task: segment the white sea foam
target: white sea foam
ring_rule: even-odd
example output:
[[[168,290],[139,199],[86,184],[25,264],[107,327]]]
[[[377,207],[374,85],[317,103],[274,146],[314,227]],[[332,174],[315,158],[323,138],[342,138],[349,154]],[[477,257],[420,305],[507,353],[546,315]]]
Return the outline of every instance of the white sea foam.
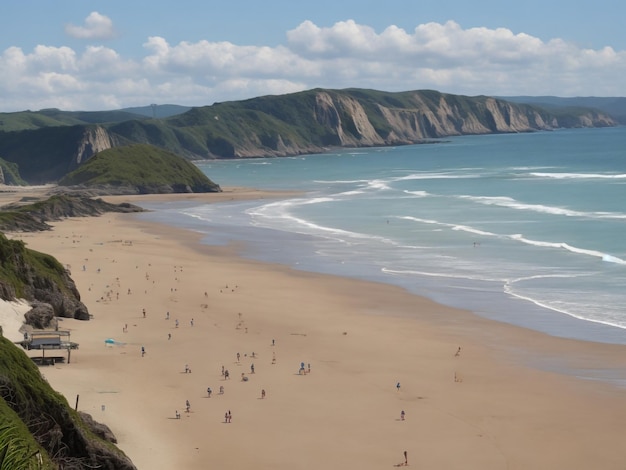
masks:
[[[605,314],[603,318],[595,316],[590,313],[593,308],[583,308],[584,313],[577,312],[576,309],[571,306],[560,303],[559,305],[555,302],[544,300],[540,300],[530,295],[526,295],[515,291],[512,284],[507,284],[504,289],[505,293],[515,298],[529,302],[540,307],[560,313],[576,319],[587,321],[594,323],[601,324],[622,329],[626,329],[626,322],[623,317],[610,317]]]
[[[464,280],[490,282],[502,283],[502,279],[485,276],[480,273],[468,274],[470,273],[444,272],[438,272],[414,270],[403,270],[387,268],[382,268],[381,272],[392,275],[407,276],[421,276],[433,278],[442,278]]]
[[[626,174],[595,173],[557,173],[535,172],[531,172],[530,175],[536,177],[542,178],[565,179],[626,179]]]
[[[431,196],[431,194],[425,191],[416,191],[404,190],[403,193],[408,194],[419,197],[426,197]]]
[[[402,177],[398,177],[391,179],[394,181],[421,180],[446,179],[473,179],[482,177],[482,174],[458,173],[445,173],[425,172],[423,173],[414,173]]]
[[[369,234],[356,232],[318,224],[293,214],[293,209],[298,206],[326,202],[334,201],[334,198],[326,197],[320,197],[309,199],[294,199],[274,202],[248,209],[245,212],[253,218],[253,224],[258,225],[267,225],[279,230],[294,231],[298,233],[322,237],[332,239],[346,244],[351,239],[361,239],[376,240],[387,243],[391,241],[387,239]],[[278,220],[282,220],[286,222],[285,227],[281,227],[274,224]]]
[[[365,184],[369,182],[369,180],[314,180],[315,183],[326,184]]]
[[[585,212],[554,206],[550,206],[538,204],[533,204],[523,203],[506,196],[487,197],[483,196],[459,195],[458,198],[472,201],[480,204],[497,206],[519,210],[523,210],[554,215],[561,215],[571,217],[598,218],[599,219],[626,219],[626,214],[609,212]]]
[[[490,232],[482,230],[469,226],[465,225],[453,224],[430,219],[426,219],[409,216],[402,216],[398,218],[406,220],[422,223],[441,226],[449,228],[455,231],[462,231],[478,235],[494,237],[497,237],[501,235]]]
[[[531,245],[541,247],[558,249],[562,249],[570,252],[599,258],[604,261],[619,264],[626,264],[626,261],[599,251],[581,248],[570,245],[564,242],[553,242],[534,240],[525,238],[520,234],[515,234],[508,236],[512,239]]]
[[[366,193],[366,191],[362,190],[350,190],[352,191],[341,192],[343,193],[338,193],[337,196],[353,196]]]
[[[197,212],[189,210],[184,210],[186,211],[181,211],[181,214],[185,215],[198,220],[205,222],[212,222],[211,218]]]
[[[436,220],[419,218],[411,216],[402,216],[401,219],[427,224],[446,227],[456,231],[463,231],[477,235],[489,237],[506,238],[527,244],[539,247],[563,250],[578,254],[595,257],[607,262],[626,265],[626,261],[618,257],[595,250],[586,249],[570,245],[564,242],[555,242],[536,240],[526,238],[521,234],[516,234],[504,235],[486,231],[465,225],[453,224],[442,222]]]
[[[466,232],[484,236],[498,236],[497,234],[473,228],[473,227],[462,225],[456,225],[452,227],[452,230],[459,231],[464,231]]]
[[[368,181],[368,186],[370,189],[381,190],[387,190],[391,189],[387,181],[382,179],[373,179],[375,180]]]

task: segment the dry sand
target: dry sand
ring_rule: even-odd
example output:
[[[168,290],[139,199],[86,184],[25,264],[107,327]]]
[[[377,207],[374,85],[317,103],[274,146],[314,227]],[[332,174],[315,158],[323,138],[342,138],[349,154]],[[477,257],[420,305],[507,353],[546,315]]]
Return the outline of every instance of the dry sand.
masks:
[[[140,469],[290,469],[389,468],[402,465],[407,450],[409,467],[438,469],[625,469],[626,392],[608,384],[543,371],[529,366],[553,357],[572,367],[626,370],[626,347],[558,339],[480,318],[469,313],[444,307],[391,286],[295,271],[282,266],[246,261],[237,256],[236,247],[202,247],[195,233],[137,221],[134,215],[108,214],[98,218],[73,219],[57,223],[51,233],[11,235],[71,266],[72,275],[94,319],[86,322],[65,319],[60,324],[81,347],[71,355],[71,363],[41,368],[52,386],[83,410],[111,427],[123,449]],[[272,197],[259,192],[231,191],[218,195],[190,196],[207,201],[238,197]],[[301,362],[310,369],[310,373],[299,374]],[[222,366],[230,372],[230,380],[222,377]],[[232,421],[225,424],[225,413],[231,410]],[[140,204],[141,197],[121,198]],[[106,346],[109,337],[120,344]]]

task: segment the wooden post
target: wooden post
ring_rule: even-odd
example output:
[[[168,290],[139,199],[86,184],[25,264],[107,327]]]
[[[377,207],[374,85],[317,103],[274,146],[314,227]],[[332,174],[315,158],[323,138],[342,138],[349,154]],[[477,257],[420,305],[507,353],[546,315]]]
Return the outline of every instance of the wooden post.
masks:
[[[75,411],[77,411],[79,399],[79,394],[77,394],[75,407]]]
[[[67,351],[68,353],[68,364],[70,364],[71,352],[71,347],[72,346],[68,347]]]

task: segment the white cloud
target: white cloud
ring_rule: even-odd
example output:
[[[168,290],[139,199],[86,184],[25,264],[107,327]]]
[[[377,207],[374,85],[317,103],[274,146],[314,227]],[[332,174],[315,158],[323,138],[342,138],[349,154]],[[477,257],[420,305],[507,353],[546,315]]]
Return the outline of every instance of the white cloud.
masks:
[[[71,24],[65,25],[65,31],[69,36],[80,39],[112,39],[115,35],[112,19],[95,11],[87,16],[83,26],[78,26]]]
[[[287,93],[315,87],[341,88],[352,87],[372,88],[391,91],[430,89],[469,95],[512,95],[516,94],[572,96],[576,95],[625,96],[626,52],[606,47],[600,50],[584,49],[558,39],[544,41],[524,33],[516,34],[507,29],[465,28],[454,22],[421,24],[409,32],[393,25],[380,32],[350,20],[322,28],[307,20],[286,34],[286,43],[275,47],[234,44],[230,42],[188,41],[171,44],[163,37],[149,37],[143,45],[146,53],[138,59],[126,58],[116,50],[102,46],[88,46],[82,52],[70,48],[39,45],[28,53],[17,47],[7,48],[0,56],[0,111],[56,106],[65,109],[107,109],[151,103],[176,103],[188,105],[204,105],[219,101],[242,99],[260,95]],[[91,13],[82,32],[89,31],[92,38],[113,30],[109,19],[96,13]]]

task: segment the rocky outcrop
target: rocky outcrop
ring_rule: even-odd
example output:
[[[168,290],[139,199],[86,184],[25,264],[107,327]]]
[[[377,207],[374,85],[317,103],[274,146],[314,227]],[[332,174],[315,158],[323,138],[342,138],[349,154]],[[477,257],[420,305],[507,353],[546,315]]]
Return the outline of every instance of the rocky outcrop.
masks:
[[[51,305],[46,303],[36,301],[31,303],[31,310],[30,310],[24,314],[24,323],[35,329],[55,329],[58,323],[54,310]]]
[[[89,428],[93,433],[105,441],[113,443],[117,443],[117,439],[111,430],[108,426],[102,423],[95,421],[91,415],[85,412],[80,411],[78,413],[82,420]]]
[[[51,226],[47,222],[60,220],[69,217],[81,217],[98,216],[107,212],[119,212],[126,213],[144,211],[139,207],[128,203],[116,204],[111,204],[99,199],[92,198],[97,191],[90,193],[79,188],[73,191],[60,188],[51,189],[52,196],[44,200],[33,202],[29,200],[28,204],[20,202],[2,207],[0,214],[0,231],[9,232],[29,232],[50,230]]]
[[[79,293],[68,271],[52,256],[27,249],[22,241],[8,240],[4,235],[0,233],[0,261],[3,271],[3,276],[0,280],[0,296],[4,300],[24,299],[28,301],[38,301],[50,305],[55,316],[65,317],[83,320],[89,320],[89,313],[87,307],[81,302]]]
[[[113,147],[113,141],[107,130],[101,126],[85,128],[82,139],[78,143],[76,153],[68,170],[71,171],[100,151],[106,150]]]

